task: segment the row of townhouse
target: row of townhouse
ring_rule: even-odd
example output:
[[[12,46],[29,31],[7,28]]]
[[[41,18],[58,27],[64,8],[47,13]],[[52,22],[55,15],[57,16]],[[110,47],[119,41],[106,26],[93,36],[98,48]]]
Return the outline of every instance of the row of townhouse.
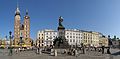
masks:
[[[104,36],[103,38],[103,35],[101,33],[92,31],[88,31],[75,29],[66,29],[65,31],[65,35],[67,42],[68,40],[69,45],[76,45],[80,46],[81,44],[82,43],[87,46],[100,46],[105,45],[103,46],[108,46],[108,38]],[[41,47],[53,45],[53,42],[56,37],[58,37],[58,32],[54,30],[49,29],[45,29],[45,30],[38,31],[37,36],[36,45],[39,47]]]
[[[0,38],[0,47],[4,47],[3,48],[11,46],[10,45],[10,40],[6,38]]]

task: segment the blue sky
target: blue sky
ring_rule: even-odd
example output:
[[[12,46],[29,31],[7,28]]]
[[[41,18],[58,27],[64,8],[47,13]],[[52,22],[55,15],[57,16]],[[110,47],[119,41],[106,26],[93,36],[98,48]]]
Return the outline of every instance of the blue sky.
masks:
[[[120,4],[120,0],[18,0],[21,16],[21,21],[23,21],[23,17],[25,14],[25,10],[28,9],[30,18],[31,25],[30,23],[31,29],[31,36],[34,40],[36,38],[36,34],[38,30],[47,29],[53,29],[57,30],[58,22],[58,18],[59,16],[63,16],[64,20],[63,24],[67,29],[71,29],[75,28],[77,29],[88,30],[100,32],[106,35],[115,35],[119,37],[120,37]],[[14,17],[17,4],[17,0],[0,0],[0,37],[4,37],[9,34],[10,29],[13,33],[14,31]]]

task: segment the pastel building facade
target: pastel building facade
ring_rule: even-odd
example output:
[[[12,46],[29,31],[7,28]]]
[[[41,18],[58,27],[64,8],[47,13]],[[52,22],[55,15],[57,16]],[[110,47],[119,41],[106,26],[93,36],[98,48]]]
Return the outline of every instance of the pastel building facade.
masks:
[[[99,32],[87,31],[82,30],[82,37],[83,35],[82,43],[87,46],[97,46],[95,47],[99,46]]]
[[[45,30],[38,31],[38,33],[37,33],[37,40],[39,40],[36,43],[38,47],[39,44],[40,43],[40,46],[39,47],[41,47],[41,46],[44,47],[44,46],[50,46],[50,45],[53,45],[53,40],[58,36],[57,31],[54,30],[51,30],[51,29],[45,29]],[[39,41],[39,42],[38,42]]]
[[[65,36],[70,46],[71,45],[80,45],[82,42],[82,32],[80,30],[74,29],[69,29],[65,30]]]

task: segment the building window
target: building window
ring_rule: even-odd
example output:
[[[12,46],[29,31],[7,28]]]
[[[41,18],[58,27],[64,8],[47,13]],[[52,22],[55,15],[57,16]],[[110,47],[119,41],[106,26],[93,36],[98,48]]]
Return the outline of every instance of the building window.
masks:
[[[43,43],[44,43],[43,39],[42,42]]]
[[[39,38],[40,40],[40,37]]]
[[[80,39],[79,42],[80,44]]]
[[[92,44],[92,41],[91,42]]]
[[[74,42],[75,42],[74,38],[73,41]]]
[[[70,39],[70,42],[72,42],[72,39]]]
[[[75,38],[75,36],[72,37]]]
[[[69,38],[69,36],[66,37]]]
[[[24,22],[27,23],[27,22],[28,21]]]

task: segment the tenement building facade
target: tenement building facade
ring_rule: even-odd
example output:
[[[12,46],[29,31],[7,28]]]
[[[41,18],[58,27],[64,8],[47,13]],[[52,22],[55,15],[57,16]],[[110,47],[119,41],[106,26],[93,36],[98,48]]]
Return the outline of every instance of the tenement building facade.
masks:
[[[38,31],[37,36],[37,38],[36,43],[37,47],[43,47],[47,46],[50,47],[48,46],[53,45],[53,40],[58,36],[57,31],[49,29],[45,29],[45,30]]]
[[[26,9],[26,16],[25,14],[23,24],[21,21],[21,17],[19,8],[17,6],[16,12],[15,10],[14,23],[14,35],[13,46],[16,47],[21,47],[19,46],[26,47],[31,47],[32,39],[31,41],[30,34],[30,18],[28,14],[28,12]]]
[[[80,30],[74,29],[66,29],[65,32],[65,36],[68,41],[69,45],[78,45],[79,46],[81,44],[82,40],[82,32]]]
[[[99,32],[90,31],[86,31],[82,30],[82,37],[83,35],[82,43],[87,46],[93,46],[98,47],[99,45]]]

